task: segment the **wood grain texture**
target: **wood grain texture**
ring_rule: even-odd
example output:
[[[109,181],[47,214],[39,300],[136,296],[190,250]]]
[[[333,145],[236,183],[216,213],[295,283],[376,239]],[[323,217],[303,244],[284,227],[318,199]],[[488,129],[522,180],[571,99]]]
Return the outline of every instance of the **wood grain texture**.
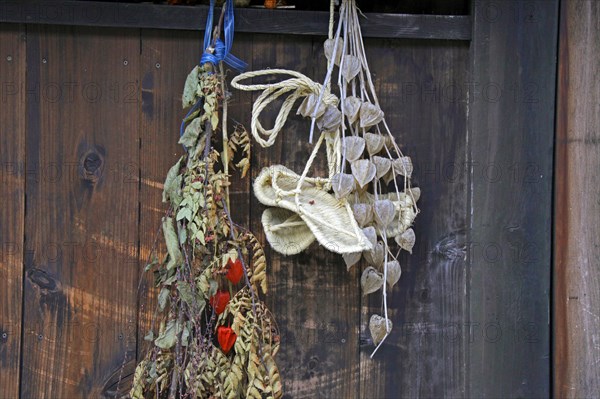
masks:
[[[152,256],[151,252],[154,247],[156,259],[161,259],[166,252],[163,235],[159,228],[161,221],[167,210],[167,205],[162,202],[163,184],[168,171],[184,152],[183,147],[178,144],[180,123],[185,114],[181,104],[181,93],[187,75],[198,62],[201,44],[198,35],[192,32],[170,32],[150,30],[142,30],[141,39],[141,62],[140,66],[141,90],[140,168],[141,183],[140,188],[141,207],[140,218],[140,276],[141,280],[139,293],[138,356],[144,356],[149,344],[142,339],[148,331],[156,314],[156,295],[152,273],[144,273],[145,264]]]
[[[557,121],[556,160],[554,275],[554,396],[564,398],[600,397],[600,352],[599,348],[600,336],[600,275],[597,268],[600,263],[600,178],[598,174],[600,167],[600,49],[600,3],[587,1],[562,1],[561,6],[561,24],[560,28]]]
[[[123,362],[133,365],[135,354],[138,217],[138,87],[139,33],[135,31],[98,30],[91,28],[32,26],[28,29],[28,102],[26,203],[25,277],[21,395],[26,398],[113,397]]]
[[[267,299],[269,307],[275,315],[281,332],[281,349],[276,358],[282,375],[285,398],[354,398],[358,392],[359,374],[358,351],[359,299],[358,275],[355,271],[348,274],[340,257],[315,244],[299,255],[286,257],[279,255],[270,249],[262,231],[260,218],[264,208],[252,195],[251,202],[251,226],[268,248],[270,294]],[[287,36],[260,35],[256,34],[253,43],[253,66],[256,70],[268,67],[294,69],[318,81],[324,78],[325,74],[321,40],[299,37],[290,40]],[[301,174],[312,148],[308,143],[309,121],[291,114],[284,128],[272,147],[263,149],[254,143],[253,176],[257,175],[262,167],[281,163]],[[316,159],[311,175],[324,175],[326,163],[323,156]],[[271,126],[276,109],[272,109],[265,119],[264,125]]]
[[[108,27],[151,28],[185,30],[203,30],[206,18],[208,6],[174,6],[151,4],[112,3],[87,1],[41,0],[21,0],[0,3],[0,22],[14,22],[71,25],[87,25]],[[463,40],[469,40],[471,36],[471,21],[468,16],[458,15],[426,15],[367,13],[367,18],[361,21],[365,37],[382,37]],[[328,30],[329,12],[284,10],[265,10],[244,8],[237,10],[235,28],[237,32],[313,35],[326,35]]]
[[[469,293],[470,317],[464,321],[470,323],[468,395],[472,397],[548,397],[550,393],[549,301],[550,297],[553,137],[554,128],[556,43],[558,24],[558,1],[495,2],[492,15],[489,2],[476,0],[473,4],[474,33],[471,49],[472,90],[470,94],[468,143],[471,193],[470,210],[470,227],[467,238],[470,269]]]
[[[391,334],[372,360],[370,356],[374,348],[368,328],[369,318],[374,313],[381,314],[382,298],[379,292],[362,298],[360,398],[465,397],[465,343],[467,339],[463,322],[466,318],[466,293],[465,230],[467,221],[466,150],[466,72],[468,61],[468,47],[459,43],[367,40],[365,44],[377,90],[387,121],[404,153],[412,158],[415,168],[413,184],[421,188],[420,213],[415,222],[417,241],[412,255],[401,254],[402,278],[388,297],[389,312],[394,326]]]
[[[19,376],[21,345],[23,253],[25,205],[25,167],[24,163],[25,147],[26,103],[25,86],[25,72],[26,58],[25,25],[1,25],[0,30],[0,67],[2,71],[0,105],[0,194],[0,276],[0,397],[17,397],[19,390]]]

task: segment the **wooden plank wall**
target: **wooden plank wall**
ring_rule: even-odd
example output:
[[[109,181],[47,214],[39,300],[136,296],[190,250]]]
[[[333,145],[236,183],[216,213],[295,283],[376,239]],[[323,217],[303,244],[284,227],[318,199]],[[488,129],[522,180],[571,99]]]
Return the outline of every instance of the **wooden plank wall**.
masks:
[[[0,205],[0,270],[0,397],[17,397],[19,390],[19,379],[21,344],[22,314],[23,243],[25,212],[25,119],[25,93],[24,89],[26,57],[25,25],[15,25],[11,26],[0,26],[0,68],[2,72],[0,102]]]
[[[554,392],[557,397],[565,398],[600,397],[600,307],[600,276],[598,269],[600,262],[600,151],[600,3],[591,1],[563,1],[561,5],[556,154],[554,297],[555,314],[554,325]]]
[[[558,1],[542,1],[526,2],[500,2],[474,1],[474,32],[471,47],[471,71],[472,95],[469,106],[469,155],[471,198],[469,207],[470,221],[468,241],[470,270],[469,293],[470,313],[466,321],[471,325],[471,339],[469,343],[469,396],[478,398],[545,397],[550,396],[550,294],[552,214],[551,202],[556,69],[556,45],[558,25]]]
[[[475,2],[475,42],[401,40],[367,39],[366,44],[382,105],[398,141],[415,162],[415,183],[422,188],[421,211],[416,223],[417,241],[413,255],[401,258],[403,277],[390,296],[394,333],[372,361],[367,357],[373,348],[367,326],[368,315],[378,308],[379,297],[361,298],[358,267],[348,274],[340,258],[315,245],[304,254],[284,258],[269,250],[271,290],[267,302],[278,318],[283,343],[278,357],[287,398],[355,398],[471,396],[487,397],[547,396],[549,391],[548,297],[549,293],[550,191],[552,148],[553,71],[542,68],[554,60],[551,39],[556,33],[556,3],[540,1],[531,10],[511,2],[500,3],[504,18],[493,24],[488,9]],[[17,199],[8,217],[3,209],[1,233],[11,232],[24,250],[0,265],[9,279],[1,282],[3,303],[15,303],[8,320],[0,319],[2,332],[23,322],[22,376],[18,382],[18,337],[9,346],[0,341],[1,376],[0,396],[14,396],[19,385],[22,397],[113,397],[125,391],[154,309],[150,280],[144,277],[137,292],[142,269],[152,247],[164,207],[159,198],[165,173],[181,152],[176,142],[182,112],[179,101],[184,78],[197,61],[201,37],[196,32],[28,25],[27,30],[27,81],[22,60],[16,78],[30,94],[13,97],[15,113],[1,112],[2,160],[26,159],[25,174],[2,182],[2,197],[12,192]],[[233,51],[256,69],[275,67],[295,69],[319,81],[325,76],[321,36],[238,34]],[[254,148],[252,178],[262,166],[279,162],[300,171],[309,153],[307,121],[292,116],[281,136],[271,149]],[[249,180],[237,182],[232,191],[235,217],[261,235],[260,218],[263,209],[249,192]],[[509,96],[491,104],[472,97],[473,84],[517,84],[520,102]],[[9,50],[23,55],[22,28],[16,25],[2,30],[1,57]],[[249,124],[251,100],[258,94],[235,93],[231,105],[232,118]],[[520,180],[490,181],[482,168],[473,175],[473,160],[483,167],[497,162],[503,173],[519,173]],[[531,162],[543,177],[528,185],[528,175]],[[506,256],[498,260],[493,247],[484,244],[499,243]],[[519,59],[496,60],[496,54],[513,54],[516,47]],[[522,257],[514,263],[509,256],[517,249]],[[532,83],[537,102],[528,102]],[[314,173],[326,170],[320,159]],[[519,20],[532,15],[532,25]]]

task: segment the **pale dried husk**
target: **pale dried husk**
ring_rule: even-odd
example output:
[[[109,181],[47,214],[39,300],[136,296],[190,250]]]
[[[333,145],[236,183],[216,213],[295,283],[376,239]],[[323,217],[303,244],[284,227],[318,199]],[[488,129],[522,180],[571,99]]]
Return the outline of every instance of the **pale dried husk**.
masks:
[[[359,111],[360,125],[361,128],[368,128],[372,126],[376,125],[382,121],[384,117],[383,111],[376,105],[369,102],[363,102]]]
[[[407,251],[412,254],[412,250],[416,240],[416,237],[413,229],[411,227],[396,237],[395,240],[401,248]]]
[[[362,231],[365,236],[370,242],[372,245],[372,247],[375,247],[377,243],[377,236],[375,228],[372,226],[368,226],[370,227],[363,228]]]
[[[373,211],[375,219],[381,228],[384,229],[393,221],[396,213],[395,208],[393,202],[387,199],[375,201],[373,205]]]
[[[335,45],[335,39],[327,39],[324,43],[324,52],[326,57],[330,62],[332,56]],[[338,41],[336,52],[336,57],[334,61],[335,65],[339,65],[343,51],[344,45],[344,40],[340,37]]]
[[[318,94],[313,93],[305,97],[305,98],[297,110],[297,114],[306,117],[312,117],[318,102]],[[318,108],[316,115],[313,115],[317,118],[321,117],[324,113],[327,107],[325,103],[321,101]]]
[[[361,286],[363,295],[367,295],[371,293],[375,292],[380,289],[383,285],[383,275],[374,268],[370,266],[363,271],[361,278]]]
[[[355,264],[359,262],[362,256],[362,252],[358,252],[354,253],[342,254],[342,256],[344,260],[347,267],[347,270],[350,270]]]
[[[410,178],[412,174],[413,170],[413,165],[410,157],[405,156],[394,160],[393,163],[394,169],[396,174],[404,176]]]
[[[338,109],[338,108],[332,105],[327,105],[325,111],[322,116],[317,119],[317,125],[320,130],[326,132],[334,132],[340,127],[342,120],[341,112]]]
[[[357,203],[353,205],[353,213],[355,218],[357,222],[361,228],[369,224],[373,220],[373,216],[372,207],[370,204],[361,203]]]
[[[343,173],[337,173],[332,177],[331,181],[331,185],[336,197],[336,198],[340,199],[345,197],[351,192],[355,189],[355,180],[353,176],[349,174]]]
[[[380,268],[383,266],[385,258],[385,247],[383,242],[379,241],[372,250],[362,252],[364,257],[370,265]]]
[[[399,262],[396,260],[390,262],[387,262],[386,266],[387,268],[387,273],[386,278],[388,286],[391,288],[399,281],[401,274],[401,268]]]
[[[373,342],[375,345],[379,344],[392,329],[393,325],[392,321],[381,316],[376,314],[371,316],[369,323],[369,328]]]
[[[366,141],[367,148],[368,154],[373,155],[379,153],[383,147],[385,143],[385,139],[381,134],[371,133],[367,132],[369,133],[365,133],[364,137]]]
[[[352,173],[360,187],[363,188],[376,177],[376,168],[374,164],[368,160],[362,159],[361,160],[357,160],[351,163],[351,167]]]
[[[343,64],[341,69],[342,75],[346,81],[346,82],[350,82],[360,72],[361,64],[359,59],[355,56],[349,55],[345,55],[343,60]]]
[[[373,164],[376,166],[376,174],[377,178],[381,178],[386,175],[386,174],[390,169],[392,165],[392,161],[388,158],[377,156],[373,156],[372,159]]]
[[[344,137],[343,145],[344,147],[344,153],[347,161],[351,162],[355,161],[360,158],[360,157],[364,151],[365,147],[365,141],[362,137],[354,136]]]
[[[343,102],[344,112],[350,124],[354,123],[357,119],[359,114],[360,107],[362,103],[360,99],[354,96],[350,96],[345,98]]]

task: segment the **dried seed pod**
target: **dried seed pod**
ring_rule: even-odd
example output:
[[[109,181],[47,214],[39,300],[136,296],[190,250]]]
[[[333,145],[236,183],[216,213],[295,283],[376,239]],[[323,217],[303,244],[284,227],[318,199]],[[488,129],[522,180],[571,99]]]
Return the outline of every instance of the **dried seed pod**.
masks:
[[[355,180],[353,176],[349,174],[341,173],[337,173],[332,177],[331,181],[331,185],[337,199],[346,197],[347,195],[355,189]]]
[[[312,117],[318,100],[318,94],[313,93],[305,97],[305,98],[299,107],[297,111],[297,115],[301,115],[304,117]],[[319,106],[316,116],[318,118],[323,115],[326,109],[326,105],[322,100]]]
[[[335,39],[327,39],[324,43],[324,52],[326,57],[330,62],[332,56],[335,45]],[[335,64],[339,66],[344,46],[344,40],[339,37],[336,51]]]
[[[369,264],[378,268],[382,267],[385,259],[385,247],[383,242],[379,241],[373,248],[373,250],[363,252],[363,255]]]
[[[392,321],[381,316],[376,314],[371,316],[369,323],[369,328],[373,342],[375,345],[379,344],[392,329],[393,325]]]
[[[368,160],[363,159],[357,160],[351,163],[351,167],[352,173],[361,188],[365,186],[375,178],[376,174],[376,168],[374,164]]]
[[[375,268],[368,266],[363,272],[361,278],[361,284],[363,295],[366,295],[374,292],[380,289],[383,285],[383,277]]]
[[[342,254],[342,256],[346,264],[347,268],[347,270],[350,270],[352,266],[353,266],[360,261],[362,254],[361,252],[358,252],[354,253]]]
[[[395,214],[395,208],[393,202],[387,199],[375,201],[373,205],[374,215],[375,219],[382,229],[384,229],[393,221]]]
[[[372,159],[373,164],[376,166],[376,174],[377,178],[380,178],[384,176],[390,170],[392,163],[392,161],[388,158],[386,158],[378,156],[374,156]]]
[[[357,222],[358,222],[359,226],[363,227],[371,222],[373,217],[372,206],[369,204],[359,203],[353,204],[353,213]]]
[[[412,195],[412,198],[414,198],[414,203],[415,203],[419,200],[421,193],[421,191],[419,187],[413,187],[409,189],[410,194],[408,192],[407,195],[413,194]]]
[[[400,232],[404,232],[411,226],[415,219],[417,214],[412,207],[404,207],[400,209],[399,220],[398,228]]]
[[[344,112],[348,120],[351,124],[357,120],[359,113],[360,108],[362,103],[360,99],[354,96],[350,96],[345,98],[343,102]]]
[[[404,176],[410,178],[412,174],[413,170],[413,166],[412,162],[410,158],[405,156],[394,160],[393,163],[394,169],[396,174]]]
[[[361,156],[364,151],[365,145],[365,141],[362,137],[354,136],[348,136],[350,137],[345,137],[343,141],[344,153],[347,161],[352,162],[357,160]]]
[[[350,82],[360,72],[361,64],[359,58],[355,56],[351,55],[345,55],[343,61],[341,71],[342,75],[346,81],[346,82]]]
[[[364,137],[366,141],[367,150],[370,155],[377,154],[383,147],[385,143],[385,139],[382,135],[374,133],[365,133]]]
[[[362,231],[363,233],[371,243],[373,247],[375,247],[377,243],[377,236],[376,231],[374,227],[370,226],[371,227],[363,228]]]
[[[372,126],[376,125],[382,121],[384,117],[384,113],[378,106],[373,104],[369,102],[363,102],[359,111],[360,123],[360,128],[368,128]]]
[[[405,231],[399,235],[395,236],[395,240],[401,248],[407,251],[412,254],[412,249],[415,243],[416,238],[415,236],[414,229],[410,228]]]
[[[399,281],[401,274],[401,268],[399,262],[396,260],[390,262],[387,262],[386,266],[387,268],[387,274],[386,278],[388,286],[391,288]]]
[[[342,121],[341,114],[337,107],[331,105],[327,105],[325,111],[322,116],[317,119],[317,125],[320,130],[326,132],[333,132],[337,130],[340,126]]]

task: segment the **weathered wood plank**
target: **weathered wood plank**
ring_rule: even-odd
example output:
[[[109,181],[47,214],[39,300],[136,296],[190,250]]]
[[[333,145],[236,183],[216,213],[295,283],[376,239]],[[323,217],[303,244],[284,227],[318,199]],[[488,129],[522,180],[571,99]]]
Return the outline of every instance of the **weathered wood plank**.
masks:
[[[2,80],[0,90],[1,105],[0,110],[0,201],[2,205],[0,209],[0,397],[17,397],[19,390],[19,378],[22,320],[22,285],[25,205],[25,131],[26,119],[25,68],[26,64],[25,27],[21,25],[5,25],[0,26],[0,62],[2,73]]]
[[[0,22],[12,22],[75,25],[195,30],[204,30],[204,24],[198,22],[206,20],[207,6],[172,6],[152,4],[117,4],[113,3],[49,0],[22,0],[3,2],[0,6]],[[471,40],[471,20],[469,16],[455,15],[426,15],[367,13],[367,19],[362,20],[364,37],[381,37],[462,40]],[[281,10],[262,10],[245,8],[237,11],[235,28],[237,32],[312,35],[327,35],[329,19],[328,12]]]
[[[469,110],[469,155],[471,198],[469,213],[471,217],[468,237],[470,316],[466,321],[470,324],[468,391],[470,397],[548,397],[550,393],[549,301],[550,297],[553,135],[554,129],[556,43],[558,23],[558,1],[494,2],[492,11],[489,2],[476,0],[473,4],[474,32],[471,47],[471,88]]]
[[[144,268],[154,246],[156,258],[161,260],[166,251],[162,232],[159,229],[161,219],[167,210],[167,205],[162,202],[163,183],[169,169],[184,152],[182,146],[178,144],[180,123],[185,114],[181,105],[181,94],[187,74],[198,63],[201,44],[201,39],[196,32],[168,32],[143,29],[141,37],[141,67],[140,71],[141,87],[140,171],[141,180],[140,193],[141,208],[140,217],[140,267],[141,279],[139,296],[138,355],[143,356],[149,345],[143,340],[155,315],[156,306],[154,285],[152,273],[144,273]]]
[[[382,298],[380,292],[362,298],[360,398],[437,397],[464,397],[466,334],[463,323],[466,318],[466,292],[465,231],[467,220],[466,149],[466,119],[468,47],[459,43],[367,40],[365,44],[375,79],[376,89],[389,125],[404,153],[412,158],[415,168],[413,184],[421,188],[422,196],[419,202],[420,213],[414,227],[418,239],[412,255],[405,253],[401,254],[402,278],[388,295],[389,314],[394,325],[391,335],[371,360],[370,355],[374,349],[368,327],[370,316],[375,313],[381,314]]]
[[[263,233],[260,218],[264,208],[252,195],[251,202],[251,215],[252,227],[266,246],[270,268],[269,273],[270,292],[267,298],[269,307],[275,315],[281,331],[281,349],[276,359],[282,375],[285,398],[352,398],[357,396],[359,377],[358,350],[359,297],[358,276],[357,272],[347,273],[340,257],[329,252],[315,244],[300,255],[284,257],[270,250]],[[253,69],[258,70],[267,67],[287,68],[299,71],[316,80],[322,80],[325,73],[320,40],[313,42],[312,38],[264,35],[256,34],[253,43]],[[302,171],[312,148],[308,143],[309,121],[291,114],[284,130],[271,148],[263,149],[254,143],[253,176],[257,175],[261,168],[270,165],[281,163],[298,172]],[[324,157],[317,159],[311,175],[324,175],[326,163]],[[271,121],[265,121],[265,125],[270,125],[274,119],[274,112],[270,112]]]
[[[26,184],[25,297],[21,393],[23,397],[113,397],[123,364],[133,365],[136,346],[135,326],[136,310],[138,219],[138,173],[139,145],[137,141],[139,117],[138,113],[139,31],[39,26],[28,27],[27,59],[28,73],[28,108]]]
[[[600,306],[600,276],[598,268],[600,261],[600,178],[598,173],[600,169],[600,47],[600,4],[592,1],[561,1],[559,51],[556,158],[554,278],[554,396],[564,398],[600,397],[600,356],[599,345],[600,317],[598,313]]]

